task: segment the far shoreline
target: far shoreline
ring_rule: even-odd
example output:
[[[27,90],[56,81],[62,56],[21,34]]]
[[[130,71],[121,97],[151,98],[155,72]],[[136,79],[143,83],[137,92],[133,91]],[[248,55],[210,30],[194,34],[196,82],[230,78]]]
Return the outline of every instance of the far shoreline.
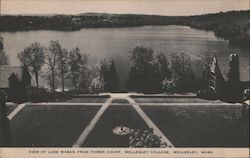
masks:
[[[96,13],[89,13],[74,15],[52,15],[48,16],[44,15],[39,15],[34,16],[30,15],[0,15],[0,21],[1,25],[0,28],[0,32],[9,32],[28,31],[43,30],[58,31],[71,32],[78,31],[82,29],[114,28],[129,28],[133,27],[154,26],[169,26],[173,25],[180,26],[185,26],[190,27],[194,29],[206,31],[213,31],[216,37],[229,41],[229,44],[236,45],[242,47],[249,47],[249,36],[248,19],[250,10],[245,10],[241,11],[237,11],[221,12],[217,13],[200,15],[184,16],[173,16],[155,15],[133,14],[118,14]]]

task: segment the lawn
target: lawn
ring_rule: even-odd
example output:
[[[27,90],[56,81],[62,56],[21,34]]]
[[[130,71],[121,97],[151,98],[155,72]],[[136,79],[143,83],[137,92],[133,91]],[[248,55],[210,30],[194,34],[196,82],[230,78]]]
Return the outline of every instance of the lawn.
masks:
[[[128,105],[111,105],[104,113],[93,130],[87,138],[84,144],[83,143],[83,147],[128,147],[129,145],[129,136],[120,136],[113,134],[112,130],[116,127],[121,125],[122,124],[130,128],[141,129],[145,129],[149,127],[146,124],[133,108],[132,106]]]
[[[129,103],[127,100],[123,99],[116,99],[112,100],[112,103]]]
[[[241,106],[225,106],[219,105],[221,106],[140,106],[144,111],[152,120],[162,131],[170,140],[176,147],[249,147],[249,114],[245,120],[246,121],[241,121]],[[241,130],[244,125],[245,131]],[[239,122],[244,122],[243,124]]]
[[[13,146],[26,147],[33,147],[31,146],[40,147],[71,147],[94,116],[100,107],[100,106],[46,106],[41,106],[29,105],[23,108],[10,122]]]
[[[143,97],[137,96],[132,98],[134,99],[134,100],[139,103],[221,103],[221,101],[216,100],[214,101],[202,99],[194,97],[185,97],[187,98],[183,97],[184,98],[176,97]]]
[[[73,98],[69,100],[64,101],[64,102],[79,103],[103,103],[109,98],[105,97],[76,97],[74,98]]]
[[[208,100],[197,98],[191,98],[193,97],[187,98],[189,97],[185,98],[176,98],[158,97],[144,98],[146,97],[136,97],[132,98],[137,102],[140,103],[221,103],[221,101],[215,100],[214,101]]]

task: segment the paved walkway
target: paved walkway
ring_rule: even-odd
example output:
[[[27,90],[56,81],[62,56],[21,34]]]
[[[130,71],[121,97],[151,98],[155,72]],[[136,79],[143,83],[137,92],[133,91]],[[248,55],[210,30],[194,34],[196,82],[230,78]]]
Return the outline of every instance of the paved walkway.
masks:
[[[23,109],[26,105],[25,103],[19,105],[6,117],[10,120],[13,119],[16,114]]]
[[[186,105],[188,106],[197,105],[208,106],[215,105],[215,103],[136,103],[136,101],[129,96],[134,94],[130,93],[108,93],[106,94],[112,96],[104,103],[67,103],[63,102],[39,103],[26,103],[18,105],[16,109],[15,109],[8,115],[8,119],[10,120],[14,118],[18,112],[19,112],[26,106],[31,105],[35,105],[39,106],[39,105],[43,106],[44,105],[59,105],[57,106],[64,105],[77,105],[82,106],[87,105],[87,106],[91,105],[95,106],[97,105],[101,105],[101,107],[96,114],[89,124],[83,131],[79,137],[73,145],[73,147],[81,147],[92,130],[93,130],[100,118],[106,110],[110,105],[131,105],[146,123],[149,127],[154,129],[155,134],[161,137],[162,141],[167,143],[168,146],[173,147],[175,146],[169,141],[169,140],[154,123],[140,107],[139,105],[148,106],[152,105],[163,106],[181,106]],[[126,100],[130,103],[112,103],[113,99],[114,101],[116,99],[121,99]],[[219,105],[229,105],[227,106],[236,105],[242,105],[240,104],[219,103],[216,103],[217,107]]]
[[[166,144],[170,147],[174,147],[174,146],[169,140],[160,130],[151,120],[143,111],[135,101],[130,97],[128,96],[132,94],[126,93],[116,93],[114,94],[110,93],[109,95],[111,96],[102,106],[90,123],[84,130],[80,136],[77,140],[73,145],[72,147],[81,147],[90,133],[93,129],[100,118],[105,111],[111,104],[113,105],[112,101],[116,99],[122,99],[127,100],[130,104],[128,105],[131,105],[147,124],[150,128],[153,128],[156,135],[160,136],[162,141],[168,143]]]
[[[91,121],[90,123],[84,130],[80,136],[77,140],[73,145],[72,147],[81,147],[84,142],[89,134],[95,126],[98,121],[102,115],[109,106],[111,103],[113,99],[111,98],[109,98],[102,106],[100,109]]]
[[[170,147],[174,147],[174,146],[169,140],[161,131],[151,120],[143,111],[139,106],[132,98],[128,97],[126,99],[130,102],[133,107],[138,113],[147,124],[149,127],[154,129],[154,133],[158,136],[160,136],[162,141],[168,144],[166,145]]]

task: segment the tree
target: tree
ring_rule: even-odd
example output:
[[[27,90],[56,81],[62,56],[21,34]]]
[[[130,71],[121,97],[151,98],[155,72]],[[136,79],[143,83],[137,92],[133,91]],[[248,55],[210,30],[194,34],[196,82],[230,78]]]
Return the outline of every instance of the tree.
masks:
[[[239,64],[239,59],[238,55],[231,55],[230,64],[229,69],[230,67],[228,74],[228,81],[231,82],[239,82],[240,80]]]
[[[129,56],[132,66],[129,74],[128,85],[128,89],[131,90],[141,92],[150,93],[159,92],[161,89],[161,81],[160,76],[159,69],[157,65],[154,61],[154,52],[151,48],[147,48],[142,46],[134,48],[130,53]]]
[[[7,55],[6,54],[4,50],[0,50],[0,65],[8,65],[9,64],[9,60]]]
[[[95,93],[103,92],[104,90],[104,83],[101,77],[101,63],[98,64],[93,68],[91,72],[92,74],[91,88],[91,92],[97,94]]]
[[[3,50],[4,46],[3,45],[3,39],[0,35],[0,51]]]
[[[23,96],[23,94],[21,84],[18,78],[15,73],[12,73],[9,78],[9,84],[8,95],[9,99],[13,101],[14,102],[20,102]]]
[[[109,76],[109,68],[106,60],[105,59],[101,61],[100,62],[100,67],[99,72],[100,78],[100,82],[103,83],[103,89],[104,91],[108,91],[110,90],[109,87],[109,82],[108,84]]]
[[[3,41],[3,39],[0,35],[0,65],[8,65],[9,64],[9,60],[7,55],[6,54],[4,50]]]
[[[213,95],[211,92],[210,82],[211,76],[211,70],[210,67],[212,62],[213,64],[215,57],[216,59],[216,54],[212,52],[205,52],[205,54],[201,55],[199,55],[197,59],[193,61],[193,65],[195,68],[193,70],[196,75],[196,76],[198,79],[196,80],[196,84],[199,91],[198,94],[199,95],[203,97],[212,97]],[[224,80],[222,76],[221,81],[224,82]],[[216,76],[217,80],[218,80],[218,76],[217,77]],[[223,83],[220,84],[220,85],[223,84]],[[218,84],[216,84],[217,85],[218,87]],[[218,72],[217,74],[218,75]]]
[[[77,91],[77,87],[80,80],[80,77],[81,67],[79,63],[79,58],[78,58],[80,55],[80,51],[78,47],[75,48],[71,51],[69,53],[69,63],[68,61],[69,67],[69,75],[72,81],[72,83],[74,87],[75,91]]]
[[[23,48],[25,49],[18,54],[18,58],[20,61],[22,65],[25,65],[32,70],[30,71],[35,75],[36,83],[37,87],[39,87],[39,73],[41,69],[44,64],[45,58],[45,48],[41,46],[38,42],[34,42],[36,43],[32,43],[29,47]]]
[[[59,71],[59,77],[61,78],[62,90],[63,92],[64,90],[64,82],[66,75],[68,71],[68,66],[69,54],[67,50],[63,48],[62,50],[58,50],[57,53],[58,53],[57,56],[57,67]]]
[[[89,80],[91,77],[89,71],[89,66],[87,65],[88,63],[89,57],[90,56],[85,54],[79,53],[76,55],[78,56],[78,60],[80,67],[81,72],[80,75],[80,88],[82,92],[88,92],[90,87],[91,81]]]
[[[171,68],[173,73],[172,78],[172,79],[174,82],[175,88],[174,86],[175,91],[180,92],[189,92],[194,90],[196,86],[195,85],[195,80],[196,82],[194,75],[192,71],[191,58],[187,54],[183,53],[179,54],[171,54]]]
[[[226,96],[228,96],[228,99],[233,102],[238,101],[242,99],[242,91],[243,91],[240,84],[240,78],[239,63],[239,59],[238,55],[233,54],[229,57],[231,57],[230,61],[229,65],[230,64],[228,75],[228,82],[226,83],[226,87],[227,91],[226,92]]]
[[[119,88],[119,79],[116,69],[114,61],[112,59],[109,69],[109,85],[110,91],[117,91]]]
[[[161,75],[162,80],[166,79],[168,79],[166,80],[171,79],[172,75],[172,73],[169,62],[168,63],[167,57],[165,53],[159,52],[156,56],[157,63],[159,68],[159,71]]]
[[[22,65],[22,71],[21,82],[22,86],[26,89],[27,87],[31,86],[31,76],[29,72],[28,68],[25,64],[23,67]]]
[[[14,90],[20,86],[20,82],[18,78],[15,73],[12,73],[9,78],[9,89],[14,89],[12,90],[16,91]]]
[[[112,60],[110,64],[104,59],[105,60],[101,60],[99,65],[98,68],[98,72],[97,77],[95,77],[93,82],[92,83],[92,89],[94,89],[94,91],[98,91],[99,92],[104,91],[106,92],[117,91],[119,87],[119,78],[117,73],[116,70],[114,61]]]
[[[134,67],[139,70],[146,69],[144,68],[151,64],[152,64],[154,55],[154,51],[150,48],[148,48],[141,46],[137,46],[139,47],[135,47],[132,51],[129,52],[129,58]]]
[[[49,70],[47,75],[47,79],[48,79],[50,83],[52,93],[53,92],[55,92],[56,86],[56,78],[58,71],[57,67],[58,61],[58,54],[62,54],[63,49],[58,41],[50,41],[49,45],[48,50],[46,53],[46,63],[48,66],[48,70]]]

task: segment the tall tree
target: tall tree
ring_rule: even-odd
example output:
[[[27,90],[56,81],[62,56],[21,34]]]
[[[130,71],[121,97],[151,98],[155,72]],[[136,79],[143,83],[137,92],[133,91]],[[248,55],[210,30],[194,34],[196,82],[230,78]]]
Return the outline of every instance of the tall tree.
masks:
[[[150,48],[145,47],[141,46],[137,46],[139,47],[135,47],[132,51],[129,52],[129,58],[131,62],[135,68],[140,70],[145,69],[148,65],[152,64],[154,55],[154,51]]]
[[[119,88],[119,79],[116,69],[114,61],[112,59],[109,69],[109,82],[110,90],[113,91],[117,91]]]
[[[105,59],[101,61],[100,62],[100,67],[99,71],[101,72],[99,72],[100,78],[100,82],[104,83],[103,84],[103,90],[107,92],[108,91],[110,91],[109,86],[109,82],[108,84],[109,78],[109,68],[106,60]]]
[[[4,50],[0,50],[0,65],[8,65],[9,63],[9,59]]]
[[[12,73],[9,78],[9,86],[8,93],[9,99],[13,101],[14,102],[18,102],[22,99],[23,95],[22,88],[19,80],[15,73]]]
[[[156,62],[158,63],[159,69],[162,79],[170,79],[172,76],[171,68],[170,67],[170,63],[168,61],[166,54],[162,52],[159,52],[156,56],[157,60],[156,58],[157,61]]]
[[[80,83],[80,87],[81,91],[86,92],[88,92],[88,89],[90,85],[89,76],[90,78],[89,74],[90,75],[88,71],[89,71],[89,68],[87,64],[88,64],[89,57],[90,56],[82,53],[78,53],[77,56],[78,56],[78,60],[80,67],[81,71],[80,76],[81,80]]]
[[[134,48],[130,53],[129,56],[132,66],[129,75],[128,84],[128,88],[131,90],[135,91],[148,93],[160,91],[158,90],[162,88],[161,87],[160,76],[158,67],[157,66],[154,61],[154,52],[151,48],[147,48],[142,46]]]
[[[45,48],[41,46],[38,42],[34,42],[36,43],[32,43],[29,47],[23,48],[25,49],[18,54],[18,58],[22,64],[23,65],[25,65],[32,70],[30,71],[35,75],[36,83],[37,87],[39,87],[39,73],[41,69],[44,64],[45,58]]]
[[[192,64],[190,56],[184,53],[179,53],[181,54],[171,54],[171,67],[173,74],[172,79],[173,79],[175,83],[175,87],[174,88],[176,92],[183,92],[192,91],[195,89],[196,85],[196,81],[194,75],[192,71]]]
[[[240,77],[239,60],[239,56],[235,54],[232,54],[230,57],[230,65],[228,75],[228,80],[226,88],[227,90],[226,95],[227,95],[229,100],[233,102],[238,101],[242,99],[242,95],[241,95],[243,90],[242,89],[240,83]]]
[[[81,67],[79,63],[79,58],[78,58],[80,55],[80,51],[78,47],[75,48],[71,51],[69,53],[69,63],[68,61],[69,67],[69,75],[72,81],[72,83],[74,87],[75,91],[77,91],[77,87],[79,83],[80,79],[81,71]]]
[[[100,74],[101,67],[100,63],[98,64],[93,68],[92,67],[91,73],[92,73],[91,77],[92,75],[91,87],[91,91],[92,93],[96,93],[103,92],[104,90],[104,84],[103,80],[102,80],[100,75],[101,73]]]
[[[62,54],[63,49],[62,48],[59,42],[60,41],[50,41],[47,53],[46,54],[46,63],[48,66],[48,71],[49,69],[48,76],[49,81],[50,79],[51,91],[54,92],[55,92],[56,86],[56,78],[58,71],[57,67],[58,61],[58,54]]]
[[[67,50],[63,48],[62,50],[57,51],[58,55],[57,53],[57,65],[59,72],[59,78],[61,78],[61,83],[63,93],[64,91],[64,84],[65,78],[67,74],[68,70],[68,65],[69,55],[68,50]]]
[[[4,46],[3,45],[3,39],[0,35],[0,51],[3,50]]]
[[[31,76],[29,72],[28,68],[25,64],[23,67],[22,65],[22,70],[21,83],[24,88],[26,88],[30,86],[31,86]]]
[[[229,82],[239,82],[240,80],[239,64],[239,59],[238,55],[232,54],[230,57],[230,61],[229,65],[230,64],[229,66],[228,79]]]
[[[3,39],[0,35],[0,65],[8,65],[9,64],[9,60],[7,55],[6,54],[4,50]]]

